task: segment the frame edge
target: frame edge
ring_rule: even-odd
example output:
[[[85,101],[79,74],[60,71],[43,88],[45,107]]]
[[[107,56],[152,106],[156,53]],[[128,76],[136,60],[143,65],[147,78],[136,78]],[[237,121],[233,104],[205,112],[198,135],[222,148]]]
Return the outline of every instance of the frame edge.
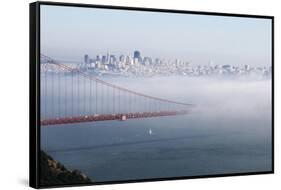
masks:
[[[38,32],[38,2],[34,2],[29,4],[29,186],[35,188],[39,188],[39,169],[38,171],[39,161],[38,142],[37,119],[37,92],[38,90],[36,81],[37,79],[37,69],[36,71],[38,42],[37,36]]]

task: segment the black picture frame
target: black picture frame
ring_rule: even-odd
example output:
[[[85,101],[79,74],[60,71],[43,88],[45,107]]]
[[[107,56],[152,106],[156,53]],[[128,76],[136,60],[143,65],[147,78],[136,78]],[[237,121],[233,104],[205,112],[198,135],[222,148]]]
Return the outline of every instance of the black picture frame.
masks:
[[[211,12],[193,11],[181,10],[159,9],[153,8],[131,7],[101,5],[97,5],[74,3],[48,2],[42,1],[39,2],[30,3],[29,15],[30,15],[29,25],[30,29],[30,45],[29,56],[30,62],[29,69],[30,67],[29,83],[30,87],[29,92],[29,161],[29,183],[31,187],[36,188],[64,187],[75,186],[110,184],[132,183],[137,182],[145,182],[169,180],[191,179],[198,178],[224,177],[229,176],[255,175],[260,174],[274,174],[274,16],[255,15]],[[69,7],[79,7],[98,8],[109,9],[156,12],[192,14],[199,15],[211,15],[235,17],[258,18],[268,19],[271,20],[272,42],[271,40],[272,47],[271,51],[272,77],[272,100],[272,129],[271,127],[272,135],[272,156],[272,167],[270,171],[235,173],[211,175],[191,176],[187,176],[163,178],[144,179],[119,181],[99,182],[95,182],[79,184],[67,184],[60,186],[55,185],[45,186],[40,186],[40,112],[40,66],[39,68],[40,60],[40,5],[66,6]]]

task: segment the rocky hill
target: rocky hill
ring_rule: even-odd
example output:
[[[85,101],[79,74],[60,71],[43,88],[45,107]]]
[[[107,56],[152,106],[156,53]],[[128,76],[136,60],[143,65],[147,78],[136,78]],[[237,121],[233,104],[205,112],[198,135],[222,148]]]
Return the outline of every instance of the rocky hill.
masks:
[[[40,161],[41,167],[40,178],[40,182],[42,186],[62,185],[73,184],[90,183],[91,181],[87,176],[78,170],[72,170],[74,171],[69,170],[66,168],[60,163],[56,161],[50,156],[45,153],[45,152],[41,151],[41,156]]]

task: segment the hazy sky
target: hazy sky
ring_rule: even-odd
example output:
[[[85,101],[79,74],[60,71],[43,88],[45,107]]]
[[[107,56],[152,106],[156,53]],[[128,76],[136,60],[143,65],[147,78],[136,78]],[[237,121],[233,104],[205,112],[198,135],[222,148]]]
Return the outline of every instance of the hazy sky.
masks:
[[[105,54],[108,52],[116,55],[125,54],[132,55],[134,50],[140,50],[143,57],[147,56],[172,59],[177,58],[189,61],[194,64],[208,64],[210,59],[216,64],[222,64],[245,65],[243,64],[270,66],[271,62],[271,19],[245,18],[217,16],[151,12],[86,8],[41,5],[41,52],[58,59],[77,60],[82,60],[84,54],[88,54],[93,57],[99,54]]]

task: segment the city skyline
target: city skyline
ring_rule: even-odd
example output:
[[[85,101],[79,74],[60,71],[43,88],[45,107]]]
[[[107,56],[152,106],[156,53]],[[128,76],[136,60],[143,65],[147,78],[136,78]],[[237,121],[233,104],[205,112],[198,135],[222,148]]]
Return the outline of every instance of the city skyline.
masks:
[[[67,64],[74,69],[78,69],[83,72],[89,73],[96,76],[101,76],[105,75],[110,76],[122,76],[129,77],[127,76],[143,77],[166,76],[225,76],[229,77],[238,76],[260,76],[256,79],[262,77],[267,80],[271,76],[272,70],[271,66],[253,66],[248,64],[241,66],[236,66],[229,64],[222,64],[224,65],[215,64],[211,59],[208,64],[194,65],[187,61],[178,59],[169,59],[153,58],[142,54],[139,50],[135,50],[131,55],[122,54],[118,55],[108,53],[104,54],[100,54],[93,56],[85,54],[82,61],[78,62],[74,62],[70,60],[60,60],[54,59],[58,62],[63,64]],[[46,69],[45,63],[49,63],[43,60],[42,58],[41,62]],[[51,70],[47,69],[48,72],[54,72]]]
[[[230,17],[203,15],[148,12],[121,10],[117,10],[77,8],[73,12],[71,7],[59,7],[41,6],[41,48],[42,52],[57,58],[79,60],[86,53],[98,55],[106,52],[110,52],[114,54],[129,54],[132,50],[137,49],[151,57],[158,57],[174,59],[178,58],[183,59],[195,64],[201,64],[212,60],[218,64],[246,65],[245,64],[264,66],[263,65],[271,65],[271,21],[267,19]]]

